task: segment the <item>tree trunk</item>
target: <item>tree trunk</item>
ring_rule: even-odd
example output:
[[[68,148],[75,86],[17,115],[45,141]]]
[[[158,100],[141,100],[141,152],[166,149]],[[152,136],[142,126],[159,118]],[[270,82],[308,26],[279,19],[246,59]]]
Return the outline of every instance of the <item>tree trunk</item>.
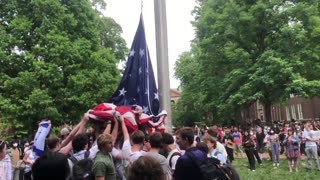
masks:
[[[267,125],[272,125],[271,112],[271,108],[272,104],[270,103],[265,103],[264,106],[266,121]]]

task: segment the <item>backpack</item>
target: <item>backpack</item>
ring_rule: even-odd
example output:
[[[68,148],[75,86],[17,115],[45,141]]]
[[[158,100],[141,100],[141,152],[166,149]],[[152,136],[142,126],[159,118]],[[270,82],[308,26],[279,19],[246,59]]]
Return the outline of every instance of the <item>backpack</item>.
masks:
[[[71,156],[69,159],[72,161],[73,165],[72,171],[72,175],[71,179],[74,180],[94,180],[95,178],[93,172],[92,173],[93,160],[89,159],[90,151],[86,151],[88,152],[85,152],[84,159],[78,161],[74,156]]]
[[[221,165],[219,160],[215,158],[207,157],[203,160],[199,160],[192,152],[186,152],[186,154],[192,161],[196,163],[200,170],[204,180],[240,180],[238,173],[236,172],[234,168],[227,164],[225,164]]]
[[[169,166],[172,170],[172,158],[175,156],[181,156],[181,153],[179,152],[174,152],[169,159]]]

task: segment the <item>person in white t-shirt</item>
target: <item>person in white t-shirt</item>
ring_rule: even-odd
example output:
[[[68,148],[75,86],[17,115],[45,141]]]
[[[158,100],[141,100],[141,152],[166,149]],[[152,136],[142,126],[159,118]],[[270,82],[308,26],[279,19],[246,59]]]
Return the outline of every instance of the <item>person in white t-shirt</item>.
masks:
[[[7,179],[11,180],[12,178],[12,166],[10,157],[7,153],[7,144],[4,140],[0,140],[0,179]]]
[[[216,149],[220,152],[221,152],[225,159],[227,159],[228,156],[224,145],[219,142],[217,138],[218,135],[216,130],[213,128],[209,128],[209,131],[208,129],[207,134],[213,137],[216,141]]]
[[[319,138],[316,138],[312,137],[312,133],[311,126],[312,126],[310,122],[308,122],[304,124],[304,126],[305,130],[303,131],[302,138],[305,143],[305,151],[307,155],[308,160],[308,164],[307,169],[312,169],[312,160],[315,160],[316,162],[316,166],[317,170],[320,170],[318,154],[317,153],[317,147],[316,142],[319,142]]]
[[[169,153],[166,159],[167,161],[167,163],[171,169],[173,175],[174,169],[175,171],[175,166],[178,159],[181,155],[181,153],[176,147],[174,143],[174,139],[172,135],[168,133],[164,133],[162,134],[163,142],[163,146],[168,152]]]
[[[142,148],[145,137],[145,135],[141,130],[137,130],[132,133],[131,136],[132,146],[131,144],[129,134],[123,118],[124,117],[120,116],[121,127],[123,134],[124,138],[124,142],[122,148],[122,152],[123,158],[126,162],[125,166],[127,167],[130,163],[131,164],[141,156],[142,156],[141,148]]]

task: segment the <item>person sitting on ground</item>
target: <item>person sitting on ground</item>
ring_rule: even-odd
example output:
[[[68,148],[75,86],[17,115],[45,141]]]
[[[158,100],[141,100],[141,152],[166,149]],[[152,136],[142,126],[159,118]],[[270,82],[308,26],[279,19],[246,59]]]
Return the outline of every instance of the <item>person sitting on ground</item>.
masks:
[[[186,153],[180,157],[177,161],[175,169],[173,176],[175,180],[188,180],[201,179],[203,175],[202,174],[199,168],[196,163],[192,159],[188,157],[187,153],[192,153],[198,159],[202,161],[206,158],[205,154],[200,150],[193,146],[194,142],[194,134],[193,129],[188,127],[184,127],[184,128],[179,129],[177,133],[176,134],[176,141],[180,148],[181,149],[186,151]]]
[[[158,161],[154,158],[150,156],[140,156],[134,163],[133,161],[132,167],[129,174],[128,180],[166,180],[166,177],[164,171],[163,173],[163,169]]]
[[[32,172],[33,180],[66,180],[69,174],[69,169],[67,156],[57,152],[47,152],[42,156],[35,161],[32,167]]]

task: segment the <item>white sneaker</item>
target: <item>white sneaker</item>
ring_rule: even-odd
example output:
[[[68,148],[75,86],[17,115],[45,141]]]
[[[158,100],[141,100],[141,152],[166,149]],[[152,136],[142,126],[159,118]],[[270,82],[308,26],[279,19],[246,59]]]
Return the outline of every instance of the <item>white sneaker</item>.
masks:
[[[274,164],[273,162],[273,166],[276,166],[275,162]]]
[[[252,170],[252,172],[255,172],[255,170]]]
[[[277,163],[278,168],[279,167],[279,163]]]

